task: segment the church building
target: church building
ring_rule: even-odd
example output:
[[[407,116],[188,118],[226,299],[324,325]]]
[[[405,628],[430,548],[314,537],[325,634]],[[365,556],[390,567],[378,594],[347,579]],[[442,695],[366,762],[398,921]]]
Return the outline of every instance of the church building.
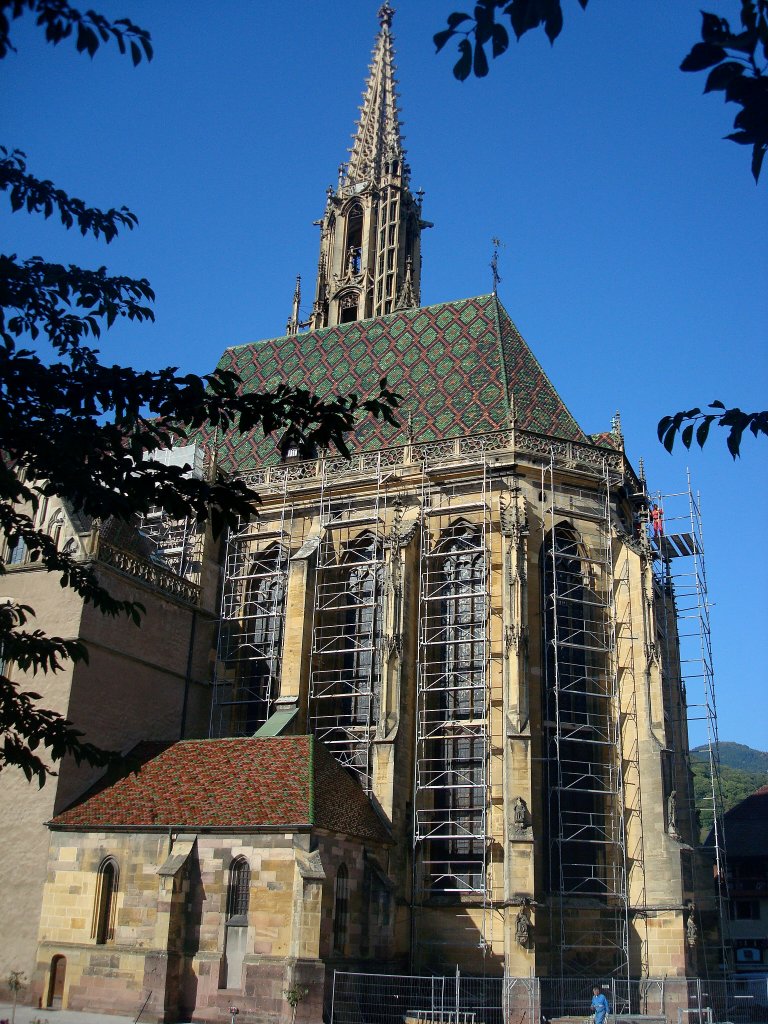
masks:
[[[226,349],[218,365],[237,372],[246,391],[266,391],[283,382],[323,395],[376,393],[381,378],[402,397],[397,425],[365,418],[349,438],[350,457],[308,448],[294,435],[225,435],[202,428],[180,457],[196,471],[237,473],[261,501],[223,540],[159,516],[118,537],[61,506],[62,530],[119,590],[146,595],[147,625],[140,640],[108,638],[79,606],[59,628],[81,636],[87,619],[97,657],[58,684],[60,703],[93,742],[131,750],[126,773],[101,778],[65,765],[21,827],[34,853],[22,930],[34,934],[33,996],[44,1007],[97,1010],[157,1021],[226,1021],[236,1006],[244,1023],[288,1022],[330,1019],[333,972],[440,976],[460,972],[501,978],[682,979],[704,973],[719,924],[711,867],[698,851],[674,590],[663,570],[675,540],[652,532],[647,481],[627,456],[618,416],[610,431],[589,434],[577,423],[495,293],[421,307],[423,196],[412,190],[395,89],[391,7],[384,3],[350,158],[325,200],[316,285],[309,321],[302,322],[298,285],[285,335]],[[20,558],[5,581],[45,609],[44,589],[59,586]]]

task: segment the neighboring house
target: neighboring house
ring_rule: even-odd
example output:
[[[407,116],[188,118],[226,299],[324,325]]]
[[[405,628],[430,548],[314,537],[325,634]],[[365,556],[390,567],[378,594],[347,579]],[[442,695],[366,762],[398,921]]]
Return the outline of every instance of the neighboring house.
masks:
[[[757,790],[726,813],[723,820],[723,828],[727,858],[730,905],[730,938],[733,951],[733,965],[738,974],[768,973],[768,784]]]

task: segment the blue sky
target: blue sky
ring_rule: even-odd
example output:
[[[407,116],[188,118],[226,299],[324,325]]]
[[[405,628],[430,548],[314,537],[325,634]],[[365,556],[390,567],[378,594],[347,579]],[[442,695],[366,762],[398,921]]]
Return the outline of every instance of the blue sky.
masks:
[[[717,95],[703,96],[704,75],[683,74],[677,67],[700,32],[699,0],[591,3],[587,11],[565,0],[566,29],[552,48],[542,34],[527,36],[493,66],[489,79],[458,84],[452,77],[453,52],[435,56],[431,37],[462,0],[399,0],[394,24],[403,116],[413,184],[425,188],[424,216],[436,225],[425,237],[422,300],[425,304],[489,292],[491,237],[502,238],[500,297],[579,422],[589,432],[606,429],[619,408],[630,458],[644,457],[650,487],[666,492],[683,490],[688,466],[702,502],[721,738],[768,749],[766,529],[768,442],[745,439],[742,458],[734,464],[717,434],[703,452],[666,454],[655,439],[655,424],[663,414],[718,398],[746,409],[767,407],[768,256],[766,248],[768,165],[759,188],[749,175],[749,151],[724,140],[736,110]],[[109,49],[89,61],[68,44],[53,49],[22,19],[14,28],[19,53],[0,64],[1,141],[27,151],[30,169],[96,205],[128,205],[140,217],[140,228],[108,246],[81,239],[53,224],[0,212],[5,247],[22,254],[83,263],[149,279],[157,293],[156,326],[114,329],[100,345],[106,358],[148,368],[171,364],[199,373],[211,368],[225,346],[281,334],[289,312],[295,274],[303,274],[305,305],[311,300],[324,193],[346,155],[376,28],[376,0],[298,0],[294,3],[110,0],[95,6],[112,17],[127,16],[152,31],[156,60],[136,69]],[[737,0],[712,0],[708,6],[737,22]]]

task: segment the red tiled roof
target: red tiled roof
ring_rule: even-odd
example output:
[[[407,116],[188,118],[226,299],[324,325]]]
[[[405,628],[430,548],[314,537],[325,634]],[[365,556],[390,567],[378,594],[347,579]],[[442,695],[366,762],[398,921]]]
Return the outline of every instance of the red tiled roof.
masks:
[[[134,771],[115,781],[106,779],[49,823],[50,828],[97,831],[117,829],[153,830],[180,827],[191,829],[271,830],[315,827],[364,838],[388,841],[388,832],[359,785],[314,738],[307,736],[189,740],[176,743],[161,751],[138,748],[134,756],[141,763]]]

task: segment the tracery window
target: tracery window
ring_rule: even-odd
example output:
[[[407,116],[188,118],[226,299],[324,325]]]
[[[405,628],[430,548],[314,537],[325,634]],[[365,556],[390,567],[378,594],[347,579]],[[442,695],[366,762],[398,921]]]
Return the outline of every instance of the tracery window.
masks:
[[[230,627],[228,656],[234,664],[235,676],[231,700],[233,705],[232,728],[236,734],[252,734],[271,714],[273,702],[278,695],[284,628],[284,611],[286,582],[285,553],[277,544],[250,556],[246,567],[243,591],[243,605]]]
[[[450,527],[437,549],[438,562],[433,578],[433,598],[439,601],[438,627],[431,635],[439,661],[433,687],[439,699],[439,717],[445,725],[435,723],[429,758],[440,768],[439,785],[435,791],[435,814],[443,818],[442,831],[446,838],[434,840],[429,856],[432,862],[433,887],[448,890],[476,889],[483,886],[485,793],[484,776],[487,752],[485,659],[487,647],[485,557],[482,529],[472,524],[459,522]]]
[[[604,876],[605,835],[601,824],[606,814],[607,772],[608,673],[599,638],[604,610],[590,587],[588,563],[582,556],[578,537],[567,524],[560,524],[548,535],[542,549],[543,644],[545,649],[542,703],[543,708],[546,767],[546,785],[550,796],[547,829],[550,890],[554,891],[599,894],[606,890],[600,878]]]
[[[342,626],[344,639],[343,666],[344,678],[350,693],[349,710],[353,723],[360,725],[373,724],[378,720],[380,688],[380,676],[378,660],[379,622],[377,597],[380,568],[376,539],[370,535],[364,535],[349,549],[342,562],[342,570],[347,586]]]

